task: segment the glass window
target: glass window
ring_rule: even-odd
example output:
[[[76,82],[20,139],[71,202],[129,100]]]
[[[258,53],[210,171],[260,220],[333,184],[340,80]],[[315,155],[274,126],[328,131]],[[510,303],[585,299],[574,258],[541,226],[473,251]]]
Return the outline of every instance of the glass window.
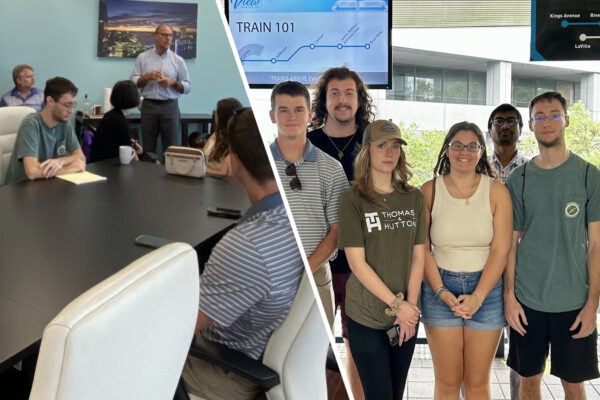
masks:
[[[463,71],[443,70],[443,88],[442,93],[443,97],[442,101],[445,103],[451,103],[468,104],[468,71]]]
[[[573,105],[575,96],[574,91],[574,85],[572,82],[558,81],[556,83],[556,91],[560,92],[566,100],[568,105]]]
[[[393,64],[392,86],[392,90],[386,90],[386,98],[394,100],[408,100],[410,101],[414,100],[414,67],[398,64]]]
[[[486,105],[486,74],[481,72],[469,72],[469,95],[468,104]]]
[[[438,102],[442,102],[442,75],[441,70],[427,68],[417,67],[415,73],[415,101]]]
[[[536,95],[536,83],[535,79],[519,78],[514,78],[512,88],[512,104],[518,107],[528,107],[530,102]]]
[[[539,94],[556,90],[556,81],[554,80],[536,79],[536,84],[537,88],[536,95]]]
[[[574,100],[572,101],[577,102],[581,100],[581,95],[580,82],[578,82],[574,84],[574,97],[573,95]]]

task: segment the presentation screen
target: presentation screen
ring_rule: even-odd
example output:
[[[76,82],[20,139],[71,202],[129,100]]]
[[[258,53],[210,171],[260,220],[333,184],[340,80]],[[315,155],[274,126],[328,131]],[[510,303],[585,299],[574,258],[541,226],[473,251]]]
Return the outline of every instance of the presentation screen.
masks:
[[[295,80],[307,85],[315,83],[322,72],[331,67],[345,66],[358,72],[371,88],[391,88],[391,24],[392,0],[306,0],[299,2],[276,0],[226,0],[225,11],[237,50],[249,84],[254,88],[269,88],[282,81]]]

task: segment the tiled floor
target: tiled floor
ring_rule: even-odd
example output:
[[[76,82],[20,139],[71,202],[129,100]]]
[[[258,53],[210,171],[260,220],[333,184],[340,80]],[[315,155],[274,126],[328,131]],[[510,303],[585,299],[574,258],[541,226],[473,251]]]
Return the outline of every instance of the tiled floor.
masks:
[[[416,346],[408,377],[407,385],[404,396],[404,399],[414,400],[419,399],[433,399],[434,381],[434,376],[433,367],[428,345],[419,345]],[[493,363],[490,383],[492,399],[510,399],[509,376],[509,368],[505,365],[505,360],[496,358]],[[543,377],[542,396],[543,400],[564,399],[564,394],[562,387],[558,378],[548,374]],[[588,400],[600,400],[600,379],[586,382],[585,387]],[[336,346],[343,360],[341,365],[345,365],[345,346],[341,343]],[[419,330],[419,337],[426,337],[422,325]],[[340,326],[336,320],[336,332],[339,332]],[[508,351],[508,344],[506,347],[505,355]],[[600,350],[600,342],[598,347]]]

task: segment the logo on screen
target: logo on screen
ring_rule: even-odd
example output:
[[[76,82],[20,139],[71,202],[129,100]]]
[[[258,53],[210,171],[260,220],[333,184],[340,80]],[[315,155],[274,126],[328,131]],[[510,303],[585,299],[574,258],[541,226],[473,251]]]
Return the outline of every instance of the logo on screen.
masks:
[[[255,8],[259,6],[260,0],[230,0],[230,3],[233,7],[233,9],[244,8]]]

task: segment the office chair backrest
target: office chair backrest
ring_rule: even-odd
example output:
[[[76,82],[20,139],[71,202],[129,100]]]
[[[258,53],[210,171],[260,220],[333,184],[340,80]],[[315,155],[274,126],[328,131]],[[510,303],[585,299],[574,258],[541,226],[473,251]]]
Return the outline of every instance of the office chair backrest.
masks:
[[[0,185],[4,185],[6,178],[6,173],[16,139],[18,129],[24,117],[31,113],[37,112],[36,110],[30,107],[24,106],[10,106],[6,107],[0,107]]]
[[[280,327],[274,331],[265,349],[263,360],[264,364],[279,373],[281,384],[274,387],[266,393],[268,399],[271,400],[304,398],[309,399],[327,399],[326,373],[325,369],[326,359],[329,342],[322,318],[315,301],[315,296],[312,290],[306,272],[304,272],[295,298],[288,315]]]
[[[198,309],[199,283],[196,254],[189,245],[174,243],[149,253],[86,292],[66,306],[45,328],[33,384],[30,400],[69,400],[168,399],[173,397],[193,335]]]

